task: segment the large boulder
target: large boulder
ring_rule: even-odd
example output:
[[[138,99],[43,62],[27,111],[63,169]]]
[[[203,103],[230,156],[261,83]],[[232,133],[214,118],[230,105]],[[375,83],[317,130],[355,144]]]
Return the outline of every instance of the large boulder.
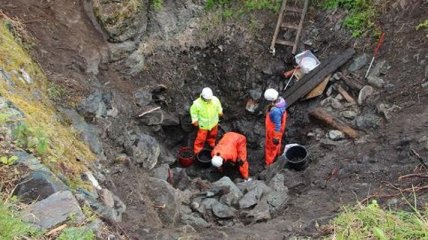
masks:
[[[60,191],[53,194],[47,198],[34,204],[29,206],[22,211],[22,217],[24,221],[30,222],[44,229],[48,229],[69,220],[70,216],[73,216],[73,220],[77,223],[79,223],[85,219],[85,216],[80,208],[78,203],[73,195],[70,191]]]
[[[175,224],[179,218],[180,208],[180,196],[177,190],[172,187],[169,183],[163,180],[155,178],[149,177],[147,183],[148,195],[155,207],[162,222],[166,225],[171,225],[171,226]]]
[[[94,91],[87,97],[80,102],[77,107],[78,112],[87,119],[91,120],[94,118],[106,117],[107,113],[107,107],[105,103],[103,97],[103,93],[99,90],[97,89]]]
[[[149,4],[149,0],[133,1],[126,1],[104,0],[106,1],[98,0],[92,1],[93,5],[94,14],[102,27],[106,32],[111,42],[122,42],[133,38],[137,38],[145,32],[147,25],[148,16],[147,11]]]
[[[153,137],[149,135],[144,134],[140,134],[136,144],[127,143],[130,145],[126,146],[129,155],[132,156],[133,160],[147,170],[151,170],[157,164],[160,153],[160,146],[157,140]]]

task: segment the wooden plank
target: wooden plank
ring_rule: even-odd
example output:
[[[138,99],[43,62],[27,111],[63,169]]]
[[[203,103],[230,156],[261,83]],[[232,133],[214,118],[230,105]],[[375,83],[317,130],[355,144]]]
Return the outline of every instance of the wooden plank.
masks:
[[[294,46],[294,43],[290,41],[279,39],[277,39],[276,42],[278,44],[290,46]]]
[[[317,107],[309,112],[309,115],[321,121],[331,127],[341,131],[347,136],[353,139],[355,139],[359,136],[358,132],[349,126],[335,118],[331,115],[327,113],[323,108]]]
[[[275,51],[275,46],[278,35],[279,34],[280,26],[282,22],[283,17],[285,8],[287,3],[287,0],[283,0],[283,1],[278,18],[276,26],[273,37],[271,43],[270,49],[273,53],[274,55]]]
[[[304,20],[308,6],[308,4],[309,0],[305,0],[304,5],[304,7],[299,24],[296,36],[294,44],[292,51],[292,54],[295,54],[297,50],[298,42],[299,44],[300,36],[302,31],[303,25]]]
[[[281,25],[281,28],[294,29],[298,29],[299,27],[300,26],[295,24],[289,23],[285,23],[284,21]]]
[[[342,76],[343,81],[351,88],[357,91],[361,90],[363,88],[364,84],[360,83],[358,80],[352,79],[348,77]]]
[[[330,79],[331,75],[330,73],[328,76],[326,76],[324,80],[320,83],[311,91],[306,95],[304,99],[306,100],[309,99],[319,96],[323,93]]]
[[[296,7],[294,7],[288,6],[290,7],[286,7],[285,11],[299,13],[301,13],[305,11]]]
[[[328,75],[332,73],[341,66],[345,63],[355,54],[355,50],[351,48],[346,50],[342,53],[335,56],[332,61],[331,61],[326,64],[321,64],[324,68],[316,67],[320,69],[313,74],[311,74],[312,72],[304,77],[294,85],[298,86],[296,87],[294,86],[286,91],[284,95],[287,100],[289,107],[294,103],[300,98],[308,93],[322,81]]]
[[[338,85],[337,91],[338,89],[338,91],[349,103],[356,104],[356,102],[345,89],[342,88],[342,86]]]

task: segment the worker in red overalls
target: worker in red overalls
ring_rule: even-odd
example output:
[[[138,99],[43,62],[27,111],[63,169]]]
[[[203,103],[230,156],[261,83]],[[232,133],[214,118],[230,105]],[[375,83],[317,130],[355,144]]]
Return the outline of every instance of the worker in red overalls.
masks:
[[[284,98],[280,97],[278,92],[274,89],[270,88],[265,91],[264,96],[266,100],[271,102],[269,109],[266,115],[265,122],[266,133],[265,140],[265,162],[266,166],[270,165],[274,162],[276,157],[280,155],[281,145],[282,141],[282,137],[285,131],[286,127],[287,111],[286,113],[287,103]]]
[[[232,132],[228,132],[221,138],[219,142],[212,151],[212,165],[218,168],[227,167],[234,167],[238,168],[242,178],[247,181],[252,179],[249,178],[249,165],[247,160],[246,137],[238,133]]]

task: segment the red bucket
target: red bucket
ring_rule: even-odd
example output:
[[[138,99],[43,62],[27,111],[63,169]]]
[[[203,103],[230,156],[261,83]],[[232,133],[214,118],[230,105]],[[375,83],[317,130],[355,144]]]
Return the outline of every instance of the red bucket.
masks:
[[[193,164],[194,155],[193,150],[191,147],[180,147],[178,154],[178,160],[181,166],[185,168],[188,167]]]

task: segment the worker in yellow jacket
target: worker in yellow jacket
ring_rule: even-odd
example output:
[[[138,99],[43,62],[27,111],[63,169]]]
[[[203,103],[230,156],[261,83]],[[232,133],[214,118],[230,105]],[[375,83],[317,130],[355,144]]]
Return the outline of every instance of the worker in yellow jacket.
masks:
[[[202,150],[206,141],[213,148],[215,147],[218,128],[219,117],[223,115],[223,110],[219,99],[213,95],[212,91],[208,86],[202,90],[200,97],[193,101],[190,111],[192,122],[194,126],[198,127],[198,132],[194,144],[194,153],[197,154]]]

